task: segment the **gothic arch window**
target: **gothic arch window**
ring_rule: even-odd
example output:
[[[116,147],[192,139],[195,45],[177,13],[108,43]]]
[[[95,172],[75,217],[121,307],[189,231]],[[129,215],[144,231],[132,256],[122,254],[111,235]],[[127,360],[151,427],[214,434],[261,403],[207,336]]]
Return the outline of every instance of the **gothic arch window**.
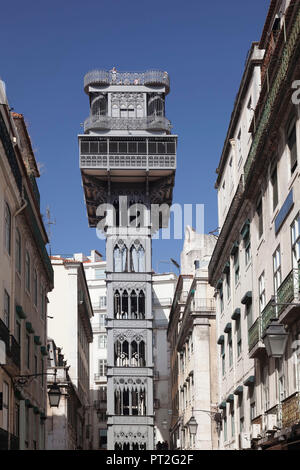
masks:
[[[129,345],[128,341],[126,341],[116,340],[114,346],[114,363],[116,367],[128,367],[129,365]]]
[[[142,245],[137,241],[132,245],[132,246],[130,250],[130,268],[131,272],[145,272],[145,251]]]
[[[128,319],[129,317],[129,309],[128,294],[127,290],[124,290],[122,294],[121,307],[121,318],[124,319]]]
[[[138,298],[136,293],[135,290],[133,290],[130,295],[130,305],[131,309],[130,316],[132,319],[137,319],[138,317]]]
[[[107,114],[107,96],[102,94],[101,94],[95,98],[92,103],[92,115],[95,116],[106,116]]]
[[[121,392],[118,388],[116,391],[115,389],[114,399],[115,397],[115,414],[120,416],[121,414]]]
[[[138,300],[138,318],[140,319],[144,319],[145,317],[145,295],[142,289],[139,293]]]
[[[145,343],[142,339],[142,341],[135,340],[131,342],[131,346],[130,365],[133,367],[144,367],[146,363],[145,358]]]
[[[120,113],[118,105],[114,104],[112,107],[112,117],[119,117],[120,115]]]
[[[126,245],[120,243],[115,246],[113,254],[114,262],[114,272],[126,272],[127,270],[127,249]]]
[[[148,116],[164,116],[164,101],[162,97],[158,95],[153,95],[155,96],[150,96],[148,103]]]
[[[114,318],[119,319],[121,318],[121,299],[119,291],[117,289],[114,294]]]
[[[139,411],[138,404],[139,397],[138,395],[138,391],[136,390],[132,390],[132,415],[137,416]]]
[[[129,397],[130,393],[128,389],[124,390],[123,391],[123,415],[128,416],[130,415],[130,408]]]

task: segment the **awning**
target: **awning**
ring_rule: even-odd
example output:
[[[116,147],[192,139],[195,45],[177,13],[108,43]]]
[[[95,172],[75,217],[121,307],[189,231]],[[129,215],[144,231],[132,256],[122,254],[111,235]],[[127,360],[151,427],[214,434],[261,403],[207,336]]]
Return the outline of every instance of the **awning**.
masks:
[[[247,220],[244,225],[241,231],[241,235],[243,239],[243,240],[249,235],[250,231],[250,222],[251,221]]]
[[[23,310],[22,306],[18,305],[16,305],[16,312],[19,318],[22,319],[26,319],[27,316]]]
[[[224,335],[221,335],[218,340],[217,343],[218,345],[222,345],[225,341],[225,339]]]
[[[226,333],[227,333],[231,332],[232,328],[232,324],[230,323],[228,323],[225,328],[224,331]]]
[[[248,291],[244,296],[241,301],[241,302],[243,305],[247,305],[252,303],[252,292],[250,291]]]
[[[219,404],[219,409],[226,409],[226,401],[224,401]]]
[[[255,376],[249,376],[245,382],[244,381],[244,386],[249,387],[255,384]]]
[[[230,271],[230,262],[227,262],[224,267],[223,272],[225,274],[229,273]]]
[[[42,343],[40,339],[40,336],[34,336],[34,343],[37,345],[41,345]]]
[[[239,308],[235,309],[235,310],[231,318],[233,319],[231,320],[236,320],[240,317],[241,313],[241,309]]]
[[[238,250],[239,249],[239,245],[238,242],[235,242],[232,247],[231,251],[230,255],[231,253],[231,256],[234,256]]]
[[[234,395],[242,395],[243,393],[243,386],[238,386],[234,392]]]
[[[47,348],[45,346],[41,346],[41,354],[45,356],[49,355],[48,354]]]
[[[235,395],[231,394],[227,397],[226,402],[229,403],[235,402],[234,401],[234,396]]]
[[[26,329],[28,333],[33,334],[34,334],[35,331],[33,327],[32,326],[31,322],[26,322]]]

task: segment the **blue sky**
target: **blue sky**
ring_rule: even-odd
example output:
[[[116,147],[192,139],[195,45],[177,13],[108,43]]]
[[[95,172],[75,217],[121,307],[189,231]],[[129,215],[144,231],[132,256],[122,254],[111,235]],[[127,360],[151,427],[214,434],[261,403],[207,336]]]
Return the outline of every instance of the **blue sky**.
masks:
[[[6,83],[10,106],[25,116],[37,159],[43,169],[39,183],[42,213],[48,205],[57,224],[52,227],[52,253],[88,252],[94,248],[105,254],[105,244],[96,237],[95,230],[88,227],[78,162],[77,134],[81,132],[80,125],[89,114],[88,99],[83,90],[83,75],[94,68],[109,69],[115,66],[121,71],[141,71],[153,68],[168,70],[171,81],[171,92],[167,99],[167,117],[173,122],[173,132],[179,135],[178,164],[174,194],[174,203],[205,204],[205,233],[217,228],[217,199],[214,187],[217,167],[234,101],[239,85],[247,53],[252,41],[259,40],[270,0],[254,0],[250,2],[237,0],[217,0],[209,2],[200,0],[105,1],[101,0],[39,2],[18,0],[14,2],[6,2],[1,6],[0,27],[1,52],[0,57],[0,76]],[[153,269],[168,270],[168,265],[159,262],[171,258],[179,259],[183,241],[153,241]]]

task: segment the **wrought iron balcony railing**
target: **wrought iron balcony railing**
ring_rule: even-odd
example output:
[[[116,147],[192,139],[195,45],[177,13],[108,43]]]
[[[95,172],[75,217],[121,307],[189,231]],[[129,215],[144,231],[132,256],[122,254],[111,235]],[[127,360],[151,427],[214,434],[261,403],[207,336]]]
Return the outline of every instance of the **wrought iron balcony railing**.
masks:
[[[261,314],[261,329],[262,335],[269,325],[272,319],[278,318],[277,317],[276,308],[274,305],[275,301],[273,297],[269,303],[268,303],[264,309]]]
[[[168,93],[170,86],[170,82],[169,77],[167,72],[160,71],[156,70],[151,70],[144,72],[118,72],[113,70],[109,71],[101,70],[94,70],[87,73],[84,78],[84,90],[88,93],[88,87],[91,86],[128,85],[141,85],[157,87],[158,86],[165,86]]]
[[[176,169],[176,156],[162,155],[158,155],[154,156],[150,155],[109,155],[108,157],[103,155],[80,155],[80,168],[94,168],[101,169],[124,168],[128,169],[139,168],[148,170],[151,169]]]
[[[169,133],[172,127],[171,122],[166,118],[162,116],[132,117],[121,117],[99,116],[90,116],[85,120],[84,125],[84,132],[87,132],[91,130],[142,130],[165,131]]]
[[[300,283],[300,269],[293,269],[288,275],[282,283],[279,288],[277,294],[278,312],[278,316],[284,311],[287,306],[295,300],[299,301]]]
[[[284,428],[288,428],[300,422],[300,395],[299,393],[295,393],[295,394],[288,398],[282,402],[282,427]]]
[[[248,343],[249,351],[250,351],[257,345],[261,338],[261,318],[259,317],[253,324],[250,328],[248,332]]]

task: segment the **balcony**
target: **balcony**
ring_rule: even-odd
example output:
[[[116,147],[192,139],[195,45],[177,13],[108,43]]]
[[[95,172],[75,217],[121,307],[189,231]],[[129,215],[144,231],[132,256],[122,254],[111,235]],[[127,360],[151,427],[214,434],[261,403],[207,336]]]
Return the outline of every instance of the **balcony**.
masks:
[[[259,356],[265,349],[265,347],[262,341],[262,324],[261,317],[259,317],[249,329],[248,334],[248,338],[249,356],[250,358],[254,358],[259,357]]]
[[[286,323],[290,323],[294,321],[299,315],[300,309],[300,299],[299,295],[300,289],[300,269],[293,269],[282,283],[279,288],[277,293],[278,315],[281,322]]]
[[[109,171],[115,169],[141,169],[145,170],[158,169],[176,169],[176,157],[172,156],[158,155],[160,156],[142,155],[109,155],[108,157],[103,155],[81,155],[80,160],[80,169],[101,169]]]
[[[161,87],[165,86],[168,94],[170,87],[170,83],[168,73],[163,71],[151,70],[144,72],[123,72],[99,70],[94,70],[87,73],[84,78],[84,89],[87,94],[89,91],[88,86],[99,86],[122,85],[140,86]]]
[[[282,427],[284,428],[288,428],[300,422],[300,394],[296,393],[282,402]]]
[[[272,319],[273,319],[277,318],[276,309],[274,305],[274,299],[271,299],[271,300],[266,306],[262,312],[261,315],[261,328],[262,336],[269,325]]]
[[[172,126],[170,121],[166,118],[162,116],[153,116],[132,118],[103,116],[91,116],[85,120],[84,125],[84,131],[85,133],[92,130],[135,130],[158,131],[165,131],[168,133],[170,133]]]
[[[192,312],[197,313],[214,313],[216,309],[215,302],[215,300],[211,298],[209,299],[196,298],[192,298],[190,308]]]
[[[10,337],[9,330],[5,323],[0,319],[0,340],[1,340],[5,343],[6,347],[6,354],[8,353],[10,344]]]

